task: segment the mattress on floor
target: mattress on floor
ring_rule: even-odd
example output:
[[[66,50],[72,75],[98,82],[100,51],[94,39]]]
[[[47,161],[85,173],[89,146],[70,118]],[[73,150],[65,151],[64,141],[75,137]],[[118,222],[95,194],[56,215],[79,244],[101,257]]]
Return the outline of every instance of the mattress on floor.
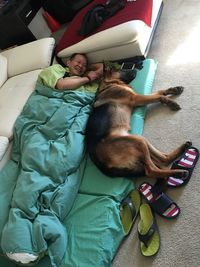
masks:
[[[120,204],[123,199],[134,187],[134,183],[128,179],[122,178],[110,178],[102,174],[88,157],[82,182],[76,199],[73,207],[69,214],[65,219],[64,223],[68,236],[68,241],[67,250],[63,261],[61,267],[111,267],[113,259],[121,243],[125,236],[119,213]],[[135,91],[141,94],[149,94],[151,93],[157,65],[155,61],[151,59],[146,59],[141,70],[137,70],[137,76],[131,83]],[[137,134],[141,135],[143,130],[146,108],[142,107],[135,109],[132,115],[132,124],[131,131]],[[2,257],[0,259],[0,266],[5,267],[15,267],[19,266]],[[46,255],[39,263],[33,266],[40,267],[52,267],[48,258]]]
[[[122,178],[110,178],[102,174],[91,161],[88,157],[84,175],[75,204],[69,215],[65,220],[65,224],[68,230],[70,229],[68,250],[67,250],[62,267],[111,267],[113,259],[119,246],[124,238],[124,233],[120,218],[119,212],[120,204],[123,199],[134,187],[134,183],[128,179]],[[157,63],[151,59],[145,60],[143,69],[137,72],[136,79],[131,82],[131,84],[138,93],[145,94],[151,94]],[[146,108],[140,107],[133,112],[132,119],[132,131],[136,134],[141,135],[143,130]]]

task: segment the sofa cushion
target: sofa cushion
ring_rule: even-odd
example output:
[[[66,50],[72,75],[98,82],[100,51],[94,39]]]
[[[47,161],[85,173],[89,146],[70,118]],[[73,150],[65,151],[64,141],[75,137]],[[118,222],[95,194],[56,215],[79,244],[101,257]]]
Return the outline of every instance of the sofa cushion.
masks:
[[[38,40],[19,46],[6,50],[2,52],[2,55],[6,57],[8,61],[8,76],[9,78],[19,74],[35,70],[44,68],[49,66],[51,62],[52,56],[52,52],[54,48],[55,41],[54,38],[45,38]]]
[[[7,80],[0,89],[0,135],[8,138],[11,139],[13,134],[13,127],[17,117],[18,117],[22,110],[24,105],[26,102],[28,98],[33,91],[34,90],[36,81],[41,70],[36,70],[34,71],[29,72],[19,75],[15,76]]]
[[[0,68],[1,72],[0,79],[0,86],[2,86],[7,79],[7,58],[0,54]]]

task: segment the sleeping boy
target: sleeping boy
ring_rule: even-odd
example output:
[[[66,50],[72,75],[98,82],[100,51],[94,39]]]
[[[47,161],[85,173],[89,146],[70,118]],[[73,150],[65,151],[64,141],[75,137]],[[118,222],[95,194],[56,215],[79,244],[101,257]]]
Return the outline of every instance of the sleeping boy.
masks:
[[[38,81],[47,86],[53,88],[60,90],[75,89],[83,87],[82,89],[96,92],[98,85],[97,81],[102,77],[103,73],[103,63],[98,63],[89,65],[88,60],[85,54],[78,53],[74,53],[69,59],[66,63],[67,67],[64,67],[58,64],[55,64],[43,70],[39,75]]]

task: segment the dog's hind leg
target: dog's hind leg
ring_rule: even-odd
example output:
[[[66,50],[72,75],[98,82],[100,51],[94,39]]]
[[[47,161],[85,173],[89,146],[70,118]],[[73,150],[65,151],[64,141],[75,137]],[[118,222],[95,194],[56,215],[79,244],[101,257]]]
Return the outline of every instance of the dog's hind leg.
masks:
[[[151,157],[155,163],[160,163],[165,165],[169,165],[171,163],[176,159],[186,150],[193,144],[189,141],[186,142],[174,150],[170,153],[167,154],[167,153],[162,152],[157,149],[151,144],[146,140],[150,153]]]
[[[167,156],[163,153],[153,148],[147,141],[144,137],[136,135],[132,135],[120,136],[115,135],[107,138],[98,145],[96,149],[96,155],[104,169],[107,169],[107,173],[115,169],[116,177],[120,172],[120,176],[126,176],[127,172],[133,176],[135,174],[140,176],[144,174],[148,177],[157,178],[166,178],[170,176],[184,178],[188,173],[187,171],[180,169],[171,169],[167,168],[163,169],[154,158],[155,158],[158,153],[160,158],[164,161],[168,160]],[[177,150],[172,157],[172,154],[170,160],[174,157],[178,155],[179,150]],[[118,174],[116,173],[118,169]],[[154,156],[153,158],[152,153]]]
[[[141,153],[143,156],[143,162],[145,171],[145,175],[148,177],[162,178],[166,178],[173,175],[175,177],[186,177],[188,173],[186,170],[174,169],[162,169],[157,166],[156,165],[153,161],[151,157],[151,153],[153,150],[154,156],[159,154],[160,159],[164,160],[165,161],[171,161],[181,154],[180,153],[184,151],[191,143],[189,145],[189,142],[183,145],[175,150],[170,154],[168,155],[163,154],[165,153],[160,152],[151,145],[149,143],[145,138],[140,136],[133,135],[128,137],[131,139],[132,138],[133,139],[133,143],[137,143],[137,146],[139,146],[139,153],[141,158]]]
[[[153,150],[154,157],[159,154],[160,159],[165,161],[170,160],[180,154],[178,153],[184,150],[184,145],[181,149],[179,148],[176,150],[168,157],[163,153],[153,148],[147,141],[144,137],[136,135],[129,135],[127,136],[121,136],[110,139],[105,142],[104,147],[101,152],[101,155],[105,157],[105,154],[109,155],[109,159],[106,159],[105,164],[108,164],[110,168],[124,168],[129,169],[133,173],[144,172],[147,177],[158,178],[166,178],[170,176],[179,177],[184,177],[187,175],[187,171],[179,169],[168,169],[170,168],[163,169],[157,166],[152,157],[151,153]]]

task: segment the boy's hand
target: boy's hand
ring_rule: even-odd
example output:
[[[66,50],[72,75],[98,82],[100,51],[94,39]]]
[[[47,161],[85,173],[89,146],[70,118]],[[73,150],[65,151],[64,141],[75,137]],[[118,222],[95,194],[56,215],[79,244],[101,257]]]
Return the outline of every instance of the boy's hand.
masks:
[[[90,81],[94,81],[99,79],[101,75],[99,75],[101,74],[95,71],[92,71],[92,70],[88,72],[87,71],[86,75],[89,79]]]

